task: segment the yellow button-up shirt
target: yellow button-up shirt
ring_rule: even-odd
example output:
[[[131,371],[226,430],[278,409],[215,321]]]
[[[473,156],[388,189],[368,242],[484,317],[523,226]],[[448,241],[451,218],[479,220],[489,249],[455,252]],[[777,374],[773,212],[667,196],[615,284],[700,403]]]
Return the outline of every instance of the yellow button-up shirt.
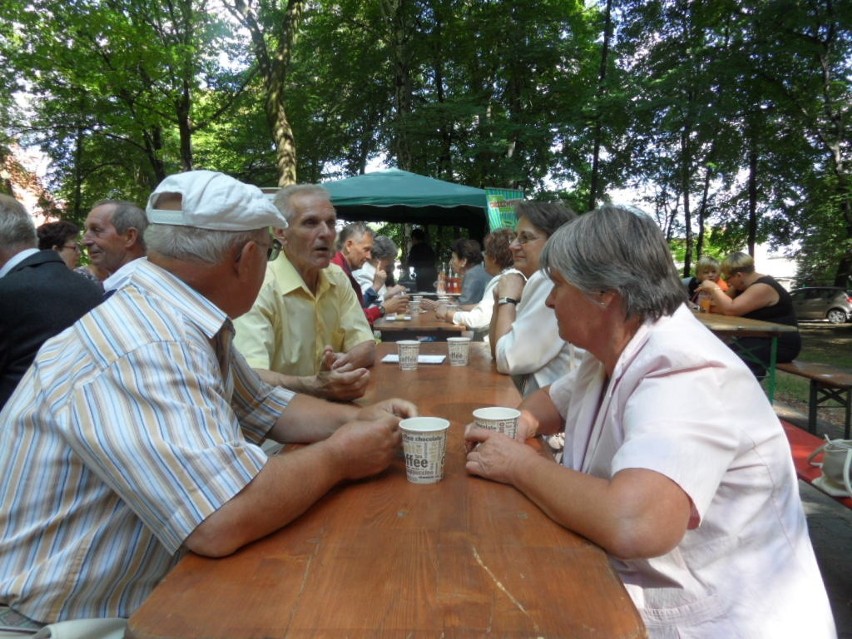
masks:
[[[311,292],[297,271],[283,253],[268,265],[263,285],[252,309],[234,322],[236,330],[235,345],[252,367],[271,370],[287,375],[312,375],[318,373],[323,348],[330,344],[335,352],[347,352],[356,345],[373,339],[372,332],[348,278],[339,267],[333,264],[321,271],[316,296]]]

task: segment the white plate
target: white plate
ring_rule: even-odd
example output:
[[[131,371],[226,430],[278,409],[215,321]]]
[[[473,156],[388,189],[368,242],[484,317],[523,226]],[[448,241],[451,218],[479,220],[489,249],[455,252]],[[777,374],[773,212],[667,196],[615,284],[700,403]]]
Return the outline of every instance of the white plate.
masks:
[[[846,490],[844,486],[839,486],[828,480],[823,474],[811,481],[813,485],[829,495],[836,497],[852,497]]]

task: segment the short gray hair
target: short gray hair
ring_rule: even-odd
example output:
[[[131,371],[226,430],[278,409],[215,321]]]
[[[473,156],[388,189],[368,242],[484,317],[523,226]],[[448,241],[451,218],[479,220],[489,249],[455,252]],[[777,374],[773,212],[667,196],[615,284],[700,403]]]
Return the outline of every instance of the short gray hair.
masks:
[[[10,249],[20,247],[22,251],[26,248],[35,248],[38,242],[36,229],[33,220],[22,204],[9,195],[0,194],[0,246]]]
[[[373,258],[379,260],[396,259],[398,252],[398,247],[390,237],[379,235],[375,235],[372,253]]]
[[[283,213],[289,224],[295,215],[295,211],[292,205],[292,199],[296,196],[303,195],[320,197],[331,201],[330,193],[324,188],[318,185],[312,184],[296,184],[285,187],[278,191],[274,198],[274,205]]]
[[[124,234],[131,228],[137,229],[139,241],[142,247],[145,248],[145,241],[144,237],[148,222],[147,216],[144,210],[136,204],[130,201],[114,199],[106,199],[96,202],[92,208],[104,205],[111,205],[114,207],[112,213],[111,222],[118,234]]]
[[[267,228],[248,231],[226,231],[210,230],[184,226],[152,224],[144,231],[149,253],[155,253],[165,257],[187,262],[199,262],[209,264],[218,264],[227,259],[230,251],[237,246],[242,246],[251,241],[258,241],[270,234]]]
[[[337,246],[338,250],[342,249],[347,240],[351,238],[360,238],[363,236],[368,235],[374,237],[374,231],[367,226],[363,221],[357,221],[348,224],[340,231],[337,240]]]
[[[668,246],[660,229],[651,217],[634,208],[615,207],[607,205],[580,216],[577,220],[558,229],[547,242],[541,256],[541,267],[549,274],[558,273],[574,286],[589,295],[613,290],[621,295],[626,318],[656,319],[673,314],[686,299],[686,291],[677,272]]]

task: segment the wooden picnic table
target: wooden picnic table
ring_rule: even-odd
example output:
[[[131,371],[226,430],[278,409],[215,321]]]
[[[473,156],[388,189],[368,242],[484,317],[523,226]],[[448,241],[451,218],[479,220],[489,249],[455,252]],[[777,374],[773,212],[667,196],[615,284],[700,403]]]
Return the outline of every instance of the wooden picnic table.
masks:
[[[777,349],[778,338],[782,333],[798,332],[798,327],[734,316],[729,316],[715,313],[695,312],[695,316],[710,330],[726,343],[737,337],[765,337],[771,339],[770,360],[767,369],[767,391],[770,402],[774,402],[774,396],[776,387]]]
[[[416,637],[476,638],[485,637],[646,637],[646,631],[639,615],[602,549],[553,522],[515,488],[468,475],[464,468],[463,428],[476,408],[492,405],[514,406],[521,400],[510,378],[495,372],[486,344],[473,344],[469,367],[421,364],[416,371],[400,371],[396,364],[379,363],[374,367],[366,402],[399,395],[417,403],[421,414],[445,417],[452,422],[443,481],[421,486],[408,482],[401,456],[381,476],[337,487],[291,525],[220,560],[189,554],[155,589],[147,601],[129,620],[128,639],[169,639],[315,638]],[[446,343],[423,343],[424,354],[446,354]],[[396,351],[394,344],[379,344],[379,358]]]
[[[462,331],[469,330],[465,326],[455,325],[450,321],[437,318],[434,311],[423,310],[415,314],[399,314],[392,316],[386,316],[375,321],[372,328],[381,332],[382,341],[397,341],[405,339],[417,339],[421,337],[432,338],[438,340],[444,340],[448,337],[459,336]]]

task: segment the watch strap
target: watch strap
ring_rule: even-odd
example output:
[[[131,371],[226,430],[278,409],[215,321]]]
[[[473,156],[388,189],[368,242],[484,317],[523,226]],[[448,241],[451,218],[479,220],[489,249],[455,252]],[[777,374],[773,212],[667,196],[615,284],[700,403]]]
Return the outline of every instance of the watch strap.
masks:
[[[517,299],[509,297],[502,297],[497,300],[497,304],[499,305],[503,305],[508,304],[516,305],[520,302]]]

